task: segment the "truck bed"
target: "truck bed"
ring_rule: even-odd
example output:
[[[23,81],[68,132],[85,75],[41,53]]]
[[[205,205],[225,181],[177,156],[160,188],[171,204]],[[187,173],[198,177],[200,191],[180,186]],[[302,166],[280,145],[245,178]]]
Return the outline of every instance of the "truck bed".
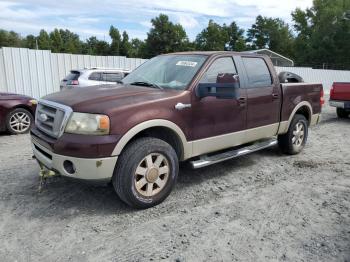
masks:
[[[322,95],[323,91],[323,88],[321,83],[281,83],[282,95],[282,103],[281,118],[281,122],[287,121],[292,114],[292,112],[296,105],[303,101],[311,106],[312,112],[308,112],[312,115],[310,116],[321,113],[322,101],[319,99],[324,96]]]
[[[333,84],[330,94],[330,99],[333,100],[346,101],[350,101],[350,81],[349,83],[343,82],[339,82]]]

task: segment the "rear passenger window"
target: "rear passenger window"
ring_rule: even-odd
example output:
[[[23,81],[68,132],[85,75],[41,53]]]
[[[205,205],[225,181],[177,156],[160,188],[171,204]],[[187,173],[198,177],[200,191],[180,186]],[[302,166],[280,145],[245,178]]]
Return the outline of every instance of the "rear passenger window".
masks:
[[[237,74],[237,72],[235,66],[231,57],[222,57],[224,58],[219,58],[212,63],[212,64],[204,75],[200,81],[202,83],[216,83],[217,81],[218,74]]]
[[[267,66],[264,60],[265,59],[260,58],[248,57],[243,57],[243,62],[246,69],[249,83],[248,84],[249,87],[264,87],[271,86],[272,82],[272,80],[271,75]]]
[[[101,81],[101,73],[95,72],[96,73],[92,73],[89,77],[89,80],[100,81]]]
[[[104,73],[103,76],[103,81],[110,82],[117,82],[121,80],[122,80],[123,76],[124,76],[123,73],[119,72],[121,73]]]

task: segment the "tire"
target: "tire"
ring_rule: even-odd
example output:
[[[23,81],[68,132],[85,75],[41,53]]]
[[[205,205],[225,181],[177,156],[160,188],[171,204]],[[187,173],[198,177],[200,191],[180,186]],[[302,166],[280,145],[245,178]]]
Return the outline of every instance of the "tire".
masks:
[[[292,155],[300,153],[304,147],[306,143],[308,135],[308,122],[306,118],[302,115],[298,114],[296,114],[292,120],[288,130],[286,134],[280,135],[278,137],[278,143],[279,147],[283,153]]]
[[[34,120],[34,119],[32,115],[28,110],[21,108],[17,108],[12,111],[7,115],[6,120],[6,127],[9,132],[14,135],[28,133],[32,124],[33,124]]]
[[[336,109],[337,115],[339,118],[347,118],[349,114],[349,113],[345,111],[346,110],[342,108],[338,108]]]
[[[124,150],[118,159],[112,180],[115,190],[120,198],[131,207],[143,209],[157,205],[167,198],[176,182],[179,168],[178,158],[174,149],[168,143],[156,138],[147,137],[140,138],[130,143]]]

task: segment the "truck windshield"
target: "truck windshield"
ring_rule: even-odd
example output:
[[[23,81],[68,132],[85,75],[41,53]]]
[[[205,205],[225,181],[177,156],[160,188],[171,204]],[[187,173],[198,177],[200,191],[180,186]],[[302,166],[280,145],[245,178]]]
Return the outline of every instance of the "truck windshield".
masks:
[[[161,55],[151,59],[140,66],[122,80],[123,84],[144,85],[142,86],[157,87],[167,89],[175,89],[182,90],[186,89],[194,76],[207,58],[205,55]]]

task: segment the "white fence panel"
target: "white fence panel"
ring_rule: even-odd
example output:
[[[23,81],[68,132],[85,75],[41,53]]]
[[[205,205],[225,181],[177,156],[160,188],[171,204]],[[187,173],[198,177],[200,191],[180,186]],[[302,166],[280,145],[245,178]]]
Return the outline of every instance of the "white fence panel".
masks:
[[[279,72],[284,71],[288,71],[299,75],[303,78],[305,82],[314,83],[323,83],[324,93],[329,94],[331,86],[332,86],[333,82],[350,82],[350,71],[340,70],[330,70],[316,69],[301,67],[276,67],[276,71]]]
[[[11,92],[28,95],[37,98],[59,90],[59,82],[73,69],[96,67],[102,67],[128,69],[134,69],[147,60],[136,58],[127,58],[123,56],[100,56],[80,55],[53,53],[47,50],[32,50],[24,48],[14,48],[4,47],[0,49],[0,91]],[[333,82],[350,82],[350,71],[330,70],[326,70],[297,67],[276,67],[277,72],[288,71],[295,73],[303,77],[306,82],[318,82],[323,84],[325,93],[329,93],[330,88]]]
[[[4,50],[0,49],[0,91],[4,91],[6,90],[5,88],[7,85],[6,74],[3,55],[3,51]]]
[[[81,55],[54,53],[48,50],[34,50],[23,48],[12,48],[4,47],[0,49],[0,91],[11,92],[28,95],[37,98],[41,97],[53,92],[59,91],[59,86],[60,80],[64,78],[72,69],[77,69],[93,67],[121,68],[122,69],[133,69],[147,60],[135,58],[128,58],[121,56],[99,56]]]

